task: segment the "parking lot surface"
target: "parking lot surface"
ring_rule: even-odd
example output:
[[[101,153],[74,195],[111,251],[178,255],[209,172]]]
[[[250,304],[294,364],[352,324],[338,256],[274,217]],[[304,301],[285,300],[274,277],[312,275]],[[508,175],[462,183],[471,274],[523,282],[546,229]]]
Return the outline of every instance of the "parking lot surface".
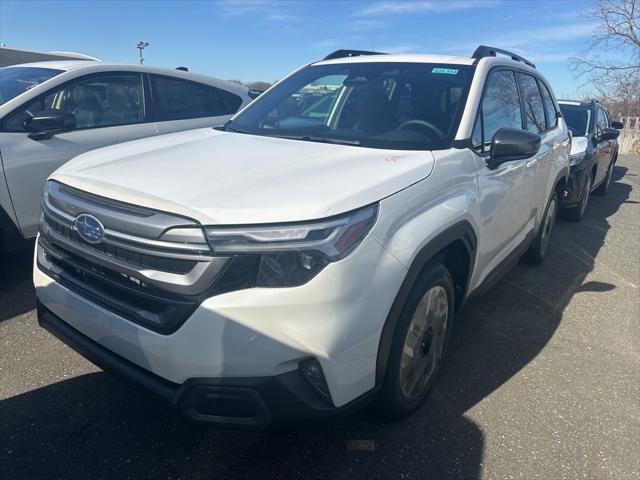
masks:
[[[127,387],[89,363],[37,325],[31,276],[31,251],[0,258],[0,477],[8,479],[107,479],[118,478],[201,479],[205,478],[306,479],[400,478],[407,479],[640,479],[640,157],[620,156],[608,197],[592,196],[584,222],[577,224],[559,221],[546,263],[539,267],[517,266],[491,291],[466,306],[459,316],[446,363],[430,398],[415,416],[400,422],[383,421],[367,410],[342,420],[291,432],[264,434],[198,428],[185,424],[155,398]]]

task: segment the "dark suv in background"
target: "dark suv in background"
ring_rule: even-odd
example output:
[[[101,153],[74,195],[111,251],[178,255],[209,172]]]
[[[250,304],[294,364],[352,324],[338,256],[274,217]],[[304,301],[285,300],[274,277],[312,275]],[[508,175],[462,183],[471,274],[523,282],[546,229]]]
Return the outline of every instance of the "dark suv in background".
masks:
[[[573,136],[571,155],[571,173],[567,186],[567,194],[564,198],[562,211],[565,217],[579,222],[585,213],[590,193],[594,192],[599,195],[605,195],[609,188],[613,166],[617,160],[619,131],[623,126],[621,122],[612,122],[608,111],[596,100],[581,101],[565,100],[559,100],[559,105],[566,123]]]

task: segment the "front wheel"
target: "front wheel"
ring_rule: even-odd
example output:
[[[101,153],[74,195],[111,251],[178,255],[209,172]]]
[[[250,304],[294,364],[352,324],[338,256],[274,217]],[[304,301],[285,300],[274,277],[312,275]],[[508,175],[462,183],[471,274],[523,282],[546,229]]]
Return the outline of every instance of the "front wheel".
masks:
[[[431,262],[419,276],[413,287],[394,333],[385,382],[377,403],[378,410],[385,416],[398,419],[408,416],[418,408],[426,398],[437,376],[448,345],[453,325],[455,300],[453,280],[447,268],[439,262]]]
[[[539,228],[534,241],[522,258],[522,262],[532,265],[540,264],[546,256],[551,237],[556,221],[558,206],[558,193],[554,191],[548,203]]]

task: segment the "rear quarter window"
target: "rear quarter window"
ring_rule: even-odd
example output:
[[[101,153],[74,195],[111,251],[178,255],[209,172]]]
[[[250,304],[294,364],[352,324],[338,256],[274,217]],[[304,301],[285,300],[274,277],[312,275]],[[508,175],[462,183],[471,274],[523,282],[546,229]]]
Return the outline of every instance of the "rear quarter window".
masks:
[[[153,92],[153,100],[159,121],[168,121],[228,115],[235,113],[242,103],[242,99],[234,94],[212,86],[200,83],[176,78],[152,75],[151,80]]]
[[[547,129],[551,129],[556,127],[558,122],[557,116],[557,112],[555,104],[552,97],[551,93],[547,87],[543,82],[539,81],[539,83],[547,116]]]

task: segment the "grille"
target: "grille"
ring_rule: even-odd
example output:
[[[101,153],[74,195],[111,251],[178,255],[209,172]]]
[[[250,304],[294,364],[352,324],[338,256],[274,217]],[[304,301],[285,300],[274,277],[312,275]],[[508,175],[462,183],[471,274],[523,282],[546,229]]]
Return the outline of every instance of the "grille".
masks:
[[[125,248],[106,243],[92,244],[84,241],[72,228],[57,221],[45,213],[44,217],[47,224],[52,230],[72,242],[81,244],[85,247],[104,254],[139,268],[146,268],[154,270],[177,274],[185,274],[191,271],[196,265],[197,261],[156,256],[138,252]]]
[[[200,224],[192,219],[122,203],[73,189],[54,181],[49,181],[45,192],[38,245],[38,267],[61,284],[78,294],[131,321],[163,334],[171,333],[181,326],[203,300],[236,285],[246,286],[246,279],[227,274],[228,264],[236,264],[231,257],[213,256],[205,240],[193,235],[188,242],[176,242],[164,234],[174,228],[200,228]],[[88,243],[79,236],[74,227],[75,218],[82,213],[94,215],[104,225],[104,237],[99,244]]]
[[[142,283],[134,282],[128,277],[113,270],[99,266],[61,247],[41,240],[38,246],[38,266],[43,271],[71,290],[89,299],[95,303],[136,323],[141,324],[157,332],[167,334],[176,330],[200,304],[199,298],[173,295]]]

